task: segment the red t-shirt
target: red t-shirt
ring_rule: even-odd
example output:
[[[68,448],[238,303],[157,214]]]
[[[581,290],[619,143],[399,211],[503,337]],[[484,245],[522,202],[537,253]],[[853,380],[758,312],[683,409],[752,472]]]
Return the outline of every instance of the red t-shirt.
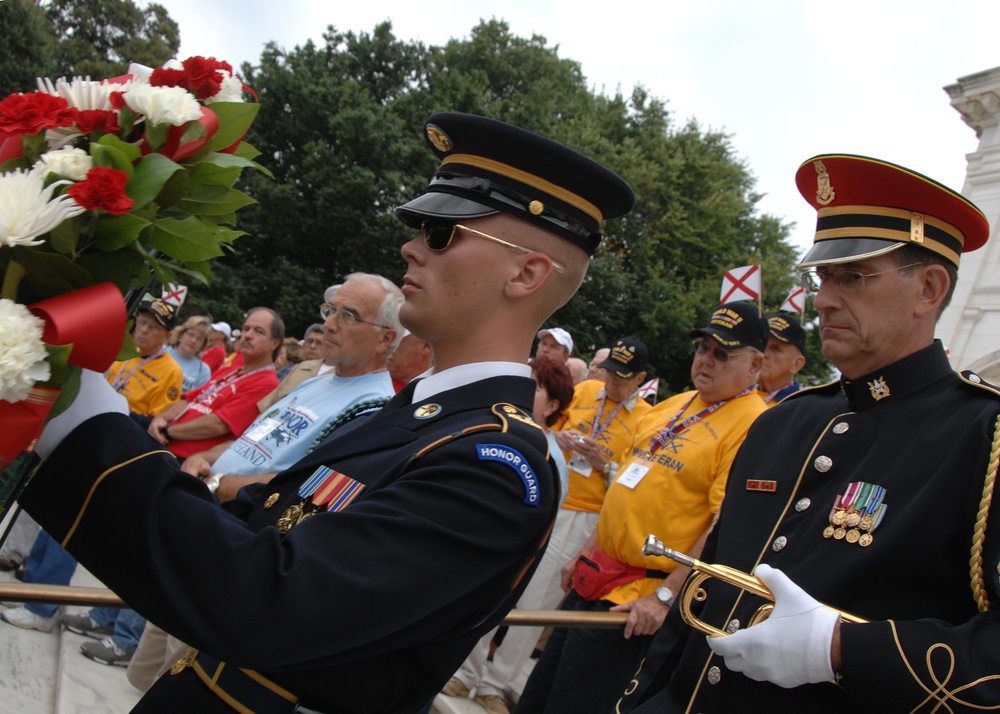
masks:
[[[207,348],[203,351],[200,358],[203,362],[209,366],[210,372],[215,372],[221,365],[227,355],[225,348],[222,344]]]
[[[195,453],[209,449],[225,441],[238,438],[260,413],[256,403],[276,388],[279,382],[272,365],[238,377],[234,376],[239,369],[235,367],[219,372],[206,384],[184,394],[182,398],[189,402],[188,408],[170,423],[179,424],[190,421],[207,414],[215,414],[229,427],[230,433],[209,439],[172,441],[168,443],[168,449],[182,460]]]

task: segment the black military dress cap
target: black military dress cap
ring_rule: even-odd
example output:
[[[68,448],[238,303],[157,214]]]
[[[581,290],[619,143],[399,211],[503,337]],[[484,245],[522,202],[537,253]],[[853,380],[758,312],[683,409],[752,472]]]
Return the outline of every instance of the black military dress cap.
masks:
[[[978,208],[958,193],[927,177],[900,166],[868,157],[845,154],[828,154],[813,157],[802,164],[796,173],[796,183],[801,194],[818,212],[815,242],[798,267],[803,268],[862,260],[884,254],[908,244],[939,254],[958,267],[961,253],[975,250],[985,243],[989,235],[989,222]]]
[[[756,304],[750,301],[734,301],[720,306],[714,310],[706,327],[696,328],[689,333],[690,338],[710,337],[723,348],[731,350],[746,347],[753,347],[763,352],[766,348],[769,335],[767,323],[760,315],[759,309]]]
[[[508,213],[564,237],[593,256],[601,240],[600,224],[602,220],[622,216],[631,210],[635,202],[634,192],[626,182],[604,166],[559,143],[518,127],[494,119],[462,113],[446,112],[432,115],[425,124],[425,139],[442,162],[425,193],[395,210],[398,218],[413,228],[419,228],[424,221],[436,219],[450,223]]]

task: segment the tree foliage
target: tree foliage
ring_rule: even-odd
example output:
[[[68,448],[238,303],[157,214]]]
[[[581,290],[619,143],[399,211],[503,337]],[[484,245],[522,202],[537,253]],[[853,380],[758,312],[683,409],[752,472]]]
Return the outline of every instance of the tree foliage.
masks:
[[[48,0],[44,7],[53,31],[58,40],[54,54],[54,75],[59,76],[90,76],[96,78],[114,77],[125,73],[131,61],[151,67],[158,67],[175,56],[180,45],[179,29],[164,7],[154,3],[143,10],[130,0]]]
[[[56,39],[45,13],[35,0],[4,0],[0,5],[0,99],[14,92],[33,91],[36,77],[43,77],[52,73],[51,59]]]

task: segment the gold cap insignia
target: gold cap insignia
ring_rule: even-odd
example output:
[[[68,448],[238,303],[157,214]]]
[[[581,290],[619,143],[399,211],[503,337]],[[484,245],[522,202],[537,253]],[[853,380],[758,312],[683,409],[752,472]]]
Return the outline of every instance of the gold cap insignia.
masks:
[[[528,209],[531,214],[536,216],[541,214],[544,210],[544,203],[538,200],[534,200],[529,203]]]
[[[429,403],[419,406],[414,412],[414,417],[420,419],[424,419],[432,417],[439,413],[443,409],[439,404]]]
[[[831,184],[829,175],[824,163],[818,160],[814,164],[817,174],[817,203],[825,206],[831,203],[836,198],[836,194]]]
[[[871,382],[867,383],[873,398],[877,401],[890,396],[890,390],[884,379],[885,378],[879,378]]]
[[[264,504],[264,508],[267,509],[273,507],[279,498],[279,493],[272,493],[266,500]]]
[[[437,126],[431,125],[427,125],[426,130],[426,135],[431,144],[438,150],[442,152],[448,152],[453,148],[453,144],[449,137],[441,130]]]
[[[924,243],[924,218],[922,214],[914,212],[911,213],[910,228],[910,240],[913,242],[920,243]]]

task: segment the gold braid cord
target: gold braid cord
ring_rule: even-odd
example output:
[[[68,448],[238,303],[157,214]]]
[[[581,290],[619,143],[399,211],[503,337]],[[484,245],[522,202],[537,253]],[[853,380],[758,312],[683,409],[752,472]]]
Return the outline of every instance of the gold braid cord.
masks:
[[[994,487],[1000,461],[1000,416],[998,416],[980,503],[974,530],[970,564],[971,586],[979,611],[986,612],[989,608],[989,603],[984,582],[983,565],[983,548],[988,517],[993,495]]]

